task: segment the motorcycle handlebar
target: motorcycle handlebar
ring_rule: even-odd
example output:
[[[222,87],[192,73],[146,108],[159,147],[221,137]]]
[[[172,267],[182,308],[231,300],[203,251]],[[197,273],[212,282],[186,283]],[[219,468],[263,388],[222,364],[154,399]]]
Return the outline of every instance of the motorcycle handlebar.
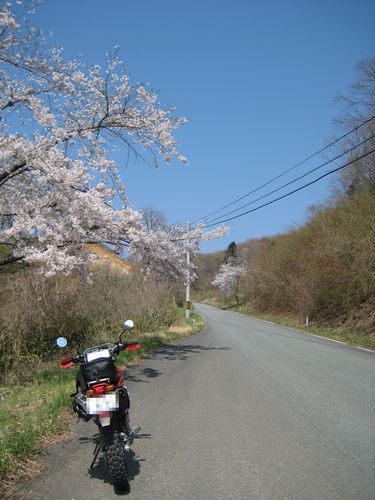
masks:
[[[60,367],[63,368],[68,368],[74,364],[75,363],[79,361],[80,360],[76,358],[81,356],[77,355],[71,358],[72,357],[69,357],[65,358],[60,361]]]
[[[135,341],[131,342],[120,342],[116,344],[115,353],[117,354],[122,350],[135,350],[139,349],[141,345],[139,342]]]
[[[132,342],[120,342],[116,343],[115,347],[112,353],[118,355],[121,350],[131,350],[133,351],[139,349],[141,345],[138,341],[134,341]],[[78,354],[76,356],[70,357],[65,358],[60,361],[60,368],[68,368],[74,364],[80,362],[84,361],[85,356]]]

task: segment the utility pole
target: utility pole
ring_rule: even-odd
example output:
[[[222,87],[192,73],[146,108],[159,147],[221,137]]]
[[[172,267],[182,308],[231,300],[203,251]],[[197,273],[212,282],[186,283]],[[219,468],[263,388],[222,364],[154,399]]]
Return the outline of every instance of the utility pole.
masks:
[[[191,306],[190,295],[190,251],[188,247],[186,253],[187,257],[187,279],[186,288],[185,315],[186,319],[190,319],[190,310]],[[190,233],[190,225],[189,221],[187,225],[188,231],[188,246],[190,241],[189,237]]]

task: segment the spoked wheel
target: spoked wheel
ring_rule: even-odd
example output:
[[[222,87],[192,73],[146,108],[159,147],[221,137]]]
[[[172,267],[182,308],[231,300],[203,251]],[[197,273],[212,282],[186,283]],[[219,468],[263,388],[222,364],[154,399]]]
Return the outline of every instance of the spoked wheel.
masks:
[[[107,466],[112,477],[115,490],[126,491],[129,489],[129,484],[126,464],[124,444],[117,431],[110,429],[103,430],[104,438],[104,450]]]

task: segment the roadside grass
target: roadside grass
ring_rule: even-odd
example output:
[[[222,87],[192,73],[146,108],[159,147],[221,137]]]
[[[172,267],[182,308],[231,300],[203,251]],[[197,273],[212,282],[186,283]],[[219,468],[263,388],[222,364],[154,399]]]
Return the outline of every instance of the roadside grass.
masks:
[[[69,407],[69,394],[74,386],[74,373],[59,373],[59,368],[51,366],[41,373],[33,374],[28,381],[22,384],[18,382],[0,387],[5,399],[0,402],[0,478],[4,477],[7,472],[15,473],[16,469],[21,461],[41,452],[50,437],[64,434],[66,427],[63,410]]]
[[[227,309],[243,314],[276,323],[285,326],[309,333],[332,339],[341,341],[351,345],[365,348],[375,350],[375,341],[374,334],[369,334],[362,331],[351,330],[346,328],[341,329],[335,328],[336,329],[318,326],[311,324],[307,327],[299,322],[294,318],[289,317],[282,315],[267,313],[263,313],[245,306],[234,306]]]
[[[69,395],[74,392],[76,368],[65,370],[59,369],[57,358],[41,370],[25,376],[22,382],[2,384],[0,390],[4,397],[0,402],[0,491],[9,488],[9,484],[22,477],[23,464],[37,457],[49,444],[65,438],[69,433],[69,422],[71,418],[71,399]],[[133,364],[150,353],[163,345],[183,337],[202,331],[205,325],[204,320],[199,316],[193,313],[187,322],[184,318],[184,310],[179,311],[179,321],[167,330],[151,334],[133,335],[141,342],[141,348],[137,351],[125,351],[116,358],[118,366]]]

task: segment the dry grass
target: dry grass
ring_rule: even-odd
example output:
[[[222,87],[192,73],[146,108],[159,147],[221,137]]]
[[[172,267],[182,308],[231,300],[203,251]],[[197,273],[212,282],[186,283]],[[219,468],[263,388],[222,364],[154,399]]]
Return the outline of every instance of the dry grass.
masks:
[[[16,485],[20,482],[34,479],[44,472],[46,468],[44,464],[37,458],[33,458],[31,459],[27,459],[17,464],[17,468],[15,472],[9,472],[4,479],[0,479],[0,499],[14,499],[18,497],[14,495],[16,489]]]

